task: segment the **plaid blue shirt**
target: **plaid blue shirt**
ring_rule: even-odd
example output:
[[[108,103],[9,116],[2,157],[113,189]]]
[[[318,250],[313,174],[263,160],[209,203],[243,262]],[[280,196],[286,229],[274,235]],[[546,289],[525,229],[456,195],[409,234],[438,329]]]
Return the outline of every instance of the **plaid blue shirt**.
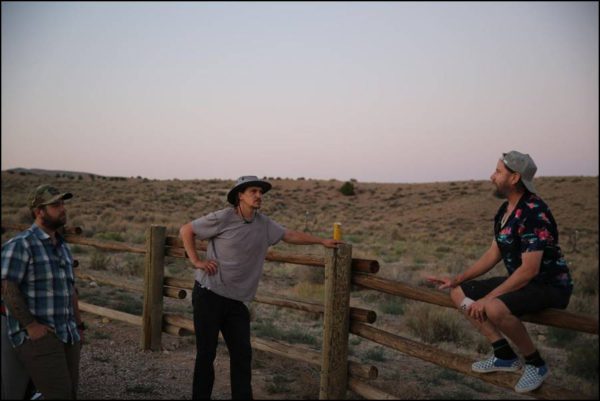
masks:
[[[65,343],[74,343],[81,340],[77,329],[73,306],[74,277],[73,270],[73,259],[69,249],[63,238],[57,233],[57,245],[53,244],[50,236],[34,223],[30,228],[14,237],[2,245],[1,262],[1,279],[18,283],[20,290],[31,313],[37,322],[52,327],[55,331],[58,338]],[[26,331],[7,309],[7,318],[9,338],[14,347],[21,345],[28,337]]]

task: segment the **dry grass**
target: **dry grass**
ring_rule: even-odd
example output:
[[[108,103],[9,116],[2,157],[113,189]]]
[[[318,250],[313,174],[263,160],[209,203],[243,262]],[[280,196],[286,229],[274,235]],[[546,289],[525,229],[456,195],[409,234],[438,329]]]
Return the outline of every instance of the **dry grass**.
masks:
[[[345,240],[353,244],[353,257],[377,259],[381,264],[380,276],[420,286],[425,274],[449,274],[458,272],[477,259],[492,241],[492,218],[501,202],[491,196],[491,183],[484,181],[449,182],[418,184],[390,184],[354,182],[355,196],[344,196],[339,189],[345,181],[271,179],[274,188],[265,197],[262,211],[286,227],[329,237],[334,222],[341,222]],[[115,179],[64,177],[2,173],[2,222],[30,223],[29,213],[25,205],[28,192],[41,183],[51,183],[76,195],[68,203],[69,225],[83,227],[84,236],[141,244],[147,227],[153,224],[166,225],[168,234],[176,235],[181,225],[207,213],[226,206],[225,196],[234,181],[222,180],[149,180],[141,178]],[[544,177],[536,180],[540,194],[549,204],[558,223],[562,247],[571,266],[575,283],[575,292],[568,310],[598,316],[598,177]],[[371,291],[358,291],[351,296],[353,304],[378,311],[378,319],[375,326],[394,333],[421,341],[430,341],[476,358],[488,350],[485,343],[461,321],[427,309],[414,303]],[[454,382],[450,398],[477,398],[512,397],[513,393],[498,392],[497,388],[468,378],[458,378],[437,367],[420,370],[404,368],[402,363],[415,364],[398,353],[351,336],[350,353],[362,359],[368,360],[380,367],[380,377],[374,385],[395,394],[397,381],[401,378],[405,384],[404,398],[435,398],[446,394],[427,383],[436,382],[447,389]],[[555,384],[598,395],[598,358],[589,359],[583,350],[598,342],[597,336],[558,333],[544,326],[528,325],[536,342],[554,370],[550,380]],[[266,263],[260,291],[307,298],[322,298],[320,274],[313,269],[278,263]],[[273,337],[308,343],[320,337],[320,321],[313,316],[298,317],[298,313],[286,311],[264,305],[255,305],[257,319],[252,325]],[[74,253],[84,269],[95,268],[105,273],[140,280],[143,264],[139,258],[117,253],[104,254],[84,246],[75,246]],[[137,310],[140,300],[133,301],[118,292],[101,292],[87,287],[83,290],[88,296],[113,306],[131,303],[130,310]],[[166,269],[170,274],[192,278],[191,271],[184,260],[168,258]],[[322,251],[319,246],[295,247],[283,243],[276,245],[275,250],[320,255]],[[274,394],[291,386],[286,377],[273,377],[269,382]],[[574,374],[573,366],[587,365],[592,374]],[[191,308],[172,304],[165,306],[189,314]],[[504,267],[498,266],[493,272],[504,274]],[[3,242],[12,233],[2,235]],[[132,388],[133,393],[145,390]]]

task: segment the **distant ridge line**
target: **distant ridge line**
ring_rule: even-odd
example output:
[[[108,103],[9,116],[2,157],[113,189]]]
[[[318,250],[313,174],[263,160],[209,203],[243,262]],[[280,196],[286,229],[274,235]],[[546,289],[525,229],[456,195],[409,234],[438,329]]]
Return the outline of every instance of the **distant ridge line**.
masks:
[[[13,174],[47,176],[55,176],[57,175],[76,178],[79,176],[86,176],[96,178],[114,180],[141,179],[145,181],[232,181],[232,178],[187,178],[183,179],[177,178],[149,178],[141,176],[109,176],[86,172],[63,170],[55,170],[35,168],[23,168],[22,167],[5,169],[0,172]],[[312,178],[298,177],[300,178],[286,177],[264,176],[261,178],[272,181],[308,181],[312,180],[319,181],[337,181],[342,182],[347,181],[364,184],[392,184],[415,185],[422,185],[451,183],[490,182],[488,178],[478,178],[447,180],[440,180],[417,182],[410,181],[394,182],[366,181],[360,181],[353,178],[348,180],[339,178]],[[546,176],[538,176],[535,180],[556,178],[565,179],[598,178],[598,175],[548,175]]]
[[[63,175],[74,176],[83,175],[99,177],[104,177],[99,174],[90,173],[86,172],[80,172],[64,170],[53,170],[34,168],[29,169],[25,168],[12,168],[3,171],[17,173],[27,173],[37,175],[54,175],[58,174]]]

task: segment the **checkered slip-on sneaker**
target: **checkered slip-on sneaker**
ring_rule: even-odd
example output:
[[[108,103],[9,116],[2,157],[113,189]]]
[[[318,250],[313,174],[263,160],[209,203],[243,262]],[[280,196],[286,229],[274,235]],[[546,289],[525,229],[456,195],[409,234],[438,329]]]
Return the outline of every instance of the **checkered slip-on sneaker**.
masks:
[[[515,387],[515,392],[522,393],[532,391],[536,389],[541,386],[544,380],[548,377],[550,372],[546,364],[540,367],[535,366],[530,364],[526,364],[524,371],[522,376],[518,382]]]
[[[511,372],[518,371],[523,366],[518,357],[513,359],[506,360],[494,357],[496,356],[492,356],[485,360],[479,361],[472,364],[472,371],[480,373],[486,373],[498,371],[507,371]]]

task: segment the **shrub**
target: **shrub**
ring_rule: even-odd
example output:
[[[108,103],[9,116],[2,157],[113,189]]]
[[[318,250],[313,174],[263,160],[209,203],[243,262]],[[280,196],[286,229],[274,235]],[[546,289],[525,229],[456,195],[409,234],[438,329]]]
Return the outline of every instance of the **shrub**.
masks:
[[[125,260],[125,264],[123,270],[126,274],[134,276],[143,277],[145,269],[144,259],[144,255],[130,254],[126,254],[124,258]]]
[[[597,339],[595,340],[589,340],[576,345],[569,354],[567,364],[569,371],[579,376],[589,379],[597,379],[599,374],[599,363],[598,354],[599,348]]]
[[[403,298],[395,297],[389,300],[381,305],[381,311],[388,314],[395,315],[400,315],[404,314],[405,303]]]
[[[365,355],[365,359],[374,361],[381,362],[385,361],[386,359],[383,347],[379,347],[372,348],[366,351]]]
[[[121,296],[115,304],[111,308],[131,314],[136,315],[141,315],[143,311],[143,305],[141,300],[132,298],[128,296]]]
[[[270,394],[285,393],[289,393],[290,391],[289,383],[294,382],[294,379],[291,379],[283,375],[279,374],[275,374],[272,378],[272,383],[267,384],[267,390]]]
[[[598,290],[599,275],[599,271],[597,267],[588,270],[584,270],[578,269],[573,272],[573,279],[579,294],[592,295],[597,294]]]
[[[274,324],[272,319],[260,319],[252,322],[252,330],[258,337],[265,338],[271,338],[277,340],[284,341],[294,345],[296,343],[305,344],[318,347],[322,341],[311,334],[304,328],[296,326],[290,327],[287,331]]]
[[[88,335],[93,339],[99,339],[97,340],[109,339],[111,338],[110,335],[104,332],[94,330]]]
[[[148,394],[153,393],[155,390],[153,386],[151,385],[136,384],[136,385],[126,387],[126,391],[127,393]]]
[[[111,260],[110,256],[109,256],[105,254],[101,251],[95,250],[92,255],[90,261],[90,268],[96,270],[107,270]]]
[[[444,253],[448,253],[452,251],[453,249],[452,247],[443,245],[442,246],[438,246],[435,250],[437,252]]]
[[[410,305],[405,312],[407,326],[411,333],[420,338],[426,343],[449,342],[460,344],[471,341],[471,336],[464,328],[462,317],[455,311],[442,310],[439,306],[424,304],[417,304],[415,305]]]
[[[77,245],[73,245],[70,247],[73,255],[83,254],[88,253],[89,249],[86,247],[81,246]]]
[[[320,345],[320,341],[318,341],[316,337],[308,333],[304,329],[298,328],[290,330],[284,332],[281,339],[289,343],[293,344],[297,343],[306,344],[314,346]]]
[[[598,294],[591,296],[581,295],[577,293],[577,290],[575,290],[570,300],[568,307],[568,311],[578,313],[588,314],[593,315],[598,313]]]
[[[355,188],[353,183],[348,181],[341,186],[340,191],[344,196],[351,196],[355,195]]]
[[[323,269],[318,269],[311,266],[300,266],[296,268],[298,277],[300,282],[306,282],[312,284],[324,284],[324,273]]]
[[[324,300],[324,284],[320,284],[303,281],[294,286],[292,291],[298,296],[305,299],[310,299],[322,301]]]
[[[550,344],[557,346],[567,346],[572,343],[578,336],[578,332],[571,330],[554,327],[550,326],[548,329],[547,337]]]
[[[104,240],[112,241],[125,242],[125,240],[122,234],[118,232],[104,232],[100,233],[97,233],[95,236],[96,238]]]

